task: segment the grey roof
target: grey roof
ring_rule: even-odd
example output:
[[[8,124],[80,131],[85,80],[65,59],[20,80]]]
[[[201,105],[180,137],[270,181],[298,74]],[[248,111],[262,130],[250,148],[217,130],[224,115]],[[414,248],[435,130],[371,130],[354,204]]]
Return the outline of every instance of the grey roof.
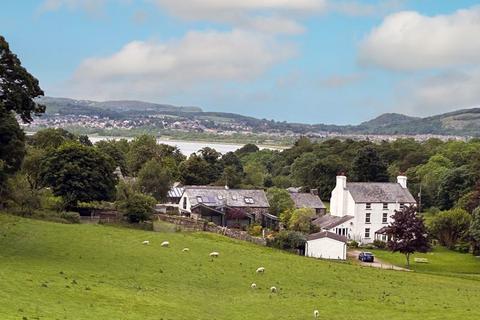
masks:
[[[315,233],[308,236],[307,239],[308,241],[313,240],[324,238],[328,238],[336,240],[342,242],[346,243],[348,240],[345,236],[339,235],[338,234],[327,231],[320,231],[322,232]]]
[[[219,206],[242,207],[268,208],[269,204],[265,192],[262,190],[234,189],[227,189],[223,187],[207,186],[185,186],[185,194],[189,199],[192,206],[202,203],[208,206]],[[251,199],[252,203],[246,202]],[[201,197],[201,202],[199,202],[199,197]]]
[[[355,202],[360,203],[416,203],[416,201],[407,188],[403,188],[399,183],[373,183],[355,182],[353,183],[347,183],[346,189],[350,192]]]
[[[324,215],[312,221],[313,224],[317,226],[321,229],[331,229],[341,224],[354,218],[353,216],[348,215],[341,217],[329,215]]]
[[[318,196],[310,193],[303,193],[291,192],[290,195],[295,204],[296,209],[297,208],[305,208],[324,209],[326,208],[322,201],[321,200]]]
[[[172,187],[168,192],[167,197],[170,198],[178,198],[182,197],[184,190],[184,188],[180,187]]]

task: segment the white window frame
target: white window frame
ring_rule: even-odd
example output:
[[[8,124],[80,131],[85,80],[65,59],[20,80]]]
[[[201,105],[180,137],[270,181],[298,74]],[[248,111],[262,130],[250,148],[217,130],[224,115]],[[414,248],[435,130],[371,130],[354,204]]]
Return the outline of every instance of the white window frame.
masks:
[[[370,235],[371,229],[369,228],[365,228],[364,236],[366,239],[370,239]]]
[[[372,204],[370,203],[366,203],[365,206],[366,210],[371,210],[372,208]]]
[[[371,224],[371,212],[367,212],[365,215],[365,224]]]
[[[388,222],[388,214],[387,212],[383,212],[382,219],[382,224],[387,224]]]

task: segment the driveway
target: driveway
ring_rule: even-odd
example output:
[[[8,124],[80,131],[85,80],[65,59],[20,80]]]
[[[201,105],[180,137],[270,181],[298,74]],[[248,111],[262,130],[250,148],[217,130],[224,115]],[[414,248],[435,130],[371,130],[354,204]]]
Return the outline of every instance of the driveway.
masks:
[[[361,262],[358,258],[359,253],[360,255],[361,250],[353,249],[355,250],[348,250],[347,253],[347,259],[355,263],[363,266],[370,267],[385,269],[401,271],[412,271],[405,268],[400,267],[384,262],[376,257],[375,258],[373,263],[371,263]]]

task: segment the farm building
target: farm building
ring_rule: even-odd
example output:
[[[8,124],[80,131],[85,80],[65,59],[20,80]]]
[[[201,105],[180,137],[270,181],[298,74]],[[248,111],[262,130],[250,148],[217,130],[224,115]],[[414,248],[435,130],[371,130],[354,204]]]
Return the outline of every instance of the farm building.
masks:
[[[264,190],[230,189],[224,187],[206,186],[185,186],[182,196],[179,203],[180,208],[180,212],[184,215],[199,219],[204,219],[212,222],[218,225],[232,227],[243,228],[254,222],[261,224],[262,226],[274,229],[278,227],[278,218],[269,214],[269,204]]]
[[[316,258],[330,259],[339,260],[345,260],[347,251],[347,238],[338,234],[327,231],[322,231],[317,233],[309,235],[305,246],[305,256]]]
[[[314,209],[317,215],[322,215],[326,214],[326,207],[320,198],[316,193],[314,189],[309,193],[300,192],[293,188],[288,189],[290,196],[294,203],[297,209],[304,208],[309,208]]]

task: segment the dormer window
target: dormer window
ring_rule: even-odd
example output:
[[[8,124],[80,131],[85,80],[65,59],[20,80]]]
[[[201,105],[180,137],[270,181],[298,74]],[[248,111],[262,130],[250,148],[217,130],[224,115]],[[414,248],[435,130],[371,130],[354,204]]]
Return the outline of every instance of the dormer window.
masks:
[[[201,196],[197,196],[196,198],[198,203],[203,203],[203,198]]]
[[[218,200],[223,200],[223,196],[219,194],[218,197],[217,195]]]
[[[254,199],[251,197],[245,197],[244,199],[245,203],[250,204],[254,204]]]
[[[371,210],[371,203],[366,203],[366,208],[367,210]]]

